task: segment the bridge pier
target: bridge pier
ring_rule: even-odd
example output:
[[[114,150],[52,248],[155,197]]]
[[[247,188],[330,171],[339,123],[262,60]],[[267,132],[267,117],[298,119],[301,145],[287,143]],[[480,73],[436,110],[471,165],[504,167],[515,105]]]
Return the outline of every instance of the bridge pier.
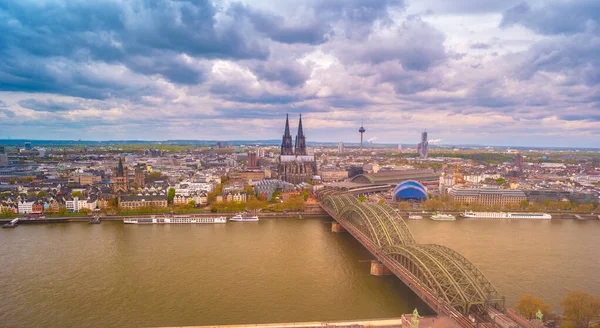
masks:
[[[372,260],[371,263],[370,274],[376,276],[378,276],[391,275],[392,273],[384,264],[376,260]]]
[[[342,225],[337,222],[333,221],[335,222],[332,222],[332,226],[331,231],[337,233],[346,231],[343,227]]]

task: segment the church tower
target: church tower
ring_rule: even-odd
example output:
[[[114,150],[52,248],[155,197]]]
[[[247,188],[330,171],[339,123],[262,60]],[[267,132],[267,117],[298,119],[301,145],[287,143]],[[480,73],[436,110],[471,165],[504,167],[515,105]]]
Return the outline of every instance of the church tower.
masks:
[[[298,130],[295,142],[295,154],[298,155],[307,155],[306,146],[306,138],[303,133],[302,120],[301,113],[300,116],[298,128]]]
[[[123,165],[122,160],[123,159],[119,158],[119,162],[117,167],[116,168],[116,173],[112,180],[112,188],[114,193],[127,193],[129,188],[128,177],[126,170]]]
[[[285,131],[284,133],[282,142],[281,147],[281,155],[293,155],[294,150],[292,144],[292,137],[290,133],[289,126],[289,121],[287,113],[286,115]]]

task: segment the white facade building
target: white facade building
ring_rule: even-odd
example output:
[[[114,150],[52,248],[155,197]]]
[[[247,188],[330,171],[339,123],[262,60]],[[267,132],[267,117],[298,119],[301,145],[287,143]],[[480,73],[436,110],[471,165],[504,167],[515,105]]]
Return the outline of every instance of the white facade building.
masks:
[[[18,213],[21,214],[27,214],[32,213],[33,209],[32,209],[34,202],[32,201],[30,202],[22,201],[18,203]]]

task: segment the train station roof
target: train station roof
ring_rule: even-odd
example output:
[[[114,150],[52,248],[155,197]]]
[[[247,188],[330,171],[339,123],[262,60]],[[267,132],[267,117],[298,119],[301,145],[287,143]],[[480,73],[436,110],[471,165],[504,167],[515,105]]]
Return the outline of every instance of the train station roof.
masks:
[[[425,182],[436,181],[439,179],[439,175],[429,169],[421,170],[416,169],[412,170],[405,170],[383,171],[376,173],[370,173],[358,175],[352,178],[350,181],[355,183],[368,184],[389,184],[396,185],[402,182],[410,180]]]

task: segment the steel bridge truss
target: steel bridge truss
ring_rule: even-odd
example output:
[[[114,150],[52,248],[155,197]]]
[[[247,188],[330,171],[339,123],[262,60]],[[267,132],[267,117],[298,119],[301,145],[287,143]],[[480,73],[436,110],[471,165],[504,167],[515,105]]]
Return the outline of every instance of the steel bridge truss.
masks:
[[[362,204],[350,194],[340,194],[333,191],[325,191],[318,194],[321,204],[335,214],[335,218],[342,226],[349,225],[368,239],[376,248],[376,252],[384,254],[390,263],[401,268],[410,275],[432,294],[437,296],[462,313],[467,314],[471,311],[473,306],[485,307],[490,306],[502,311],[504,307],[504,299],[479,269],[459,253],[445,246],[432,244],[417,244],[408,227],[400,215],[387,205]]]

